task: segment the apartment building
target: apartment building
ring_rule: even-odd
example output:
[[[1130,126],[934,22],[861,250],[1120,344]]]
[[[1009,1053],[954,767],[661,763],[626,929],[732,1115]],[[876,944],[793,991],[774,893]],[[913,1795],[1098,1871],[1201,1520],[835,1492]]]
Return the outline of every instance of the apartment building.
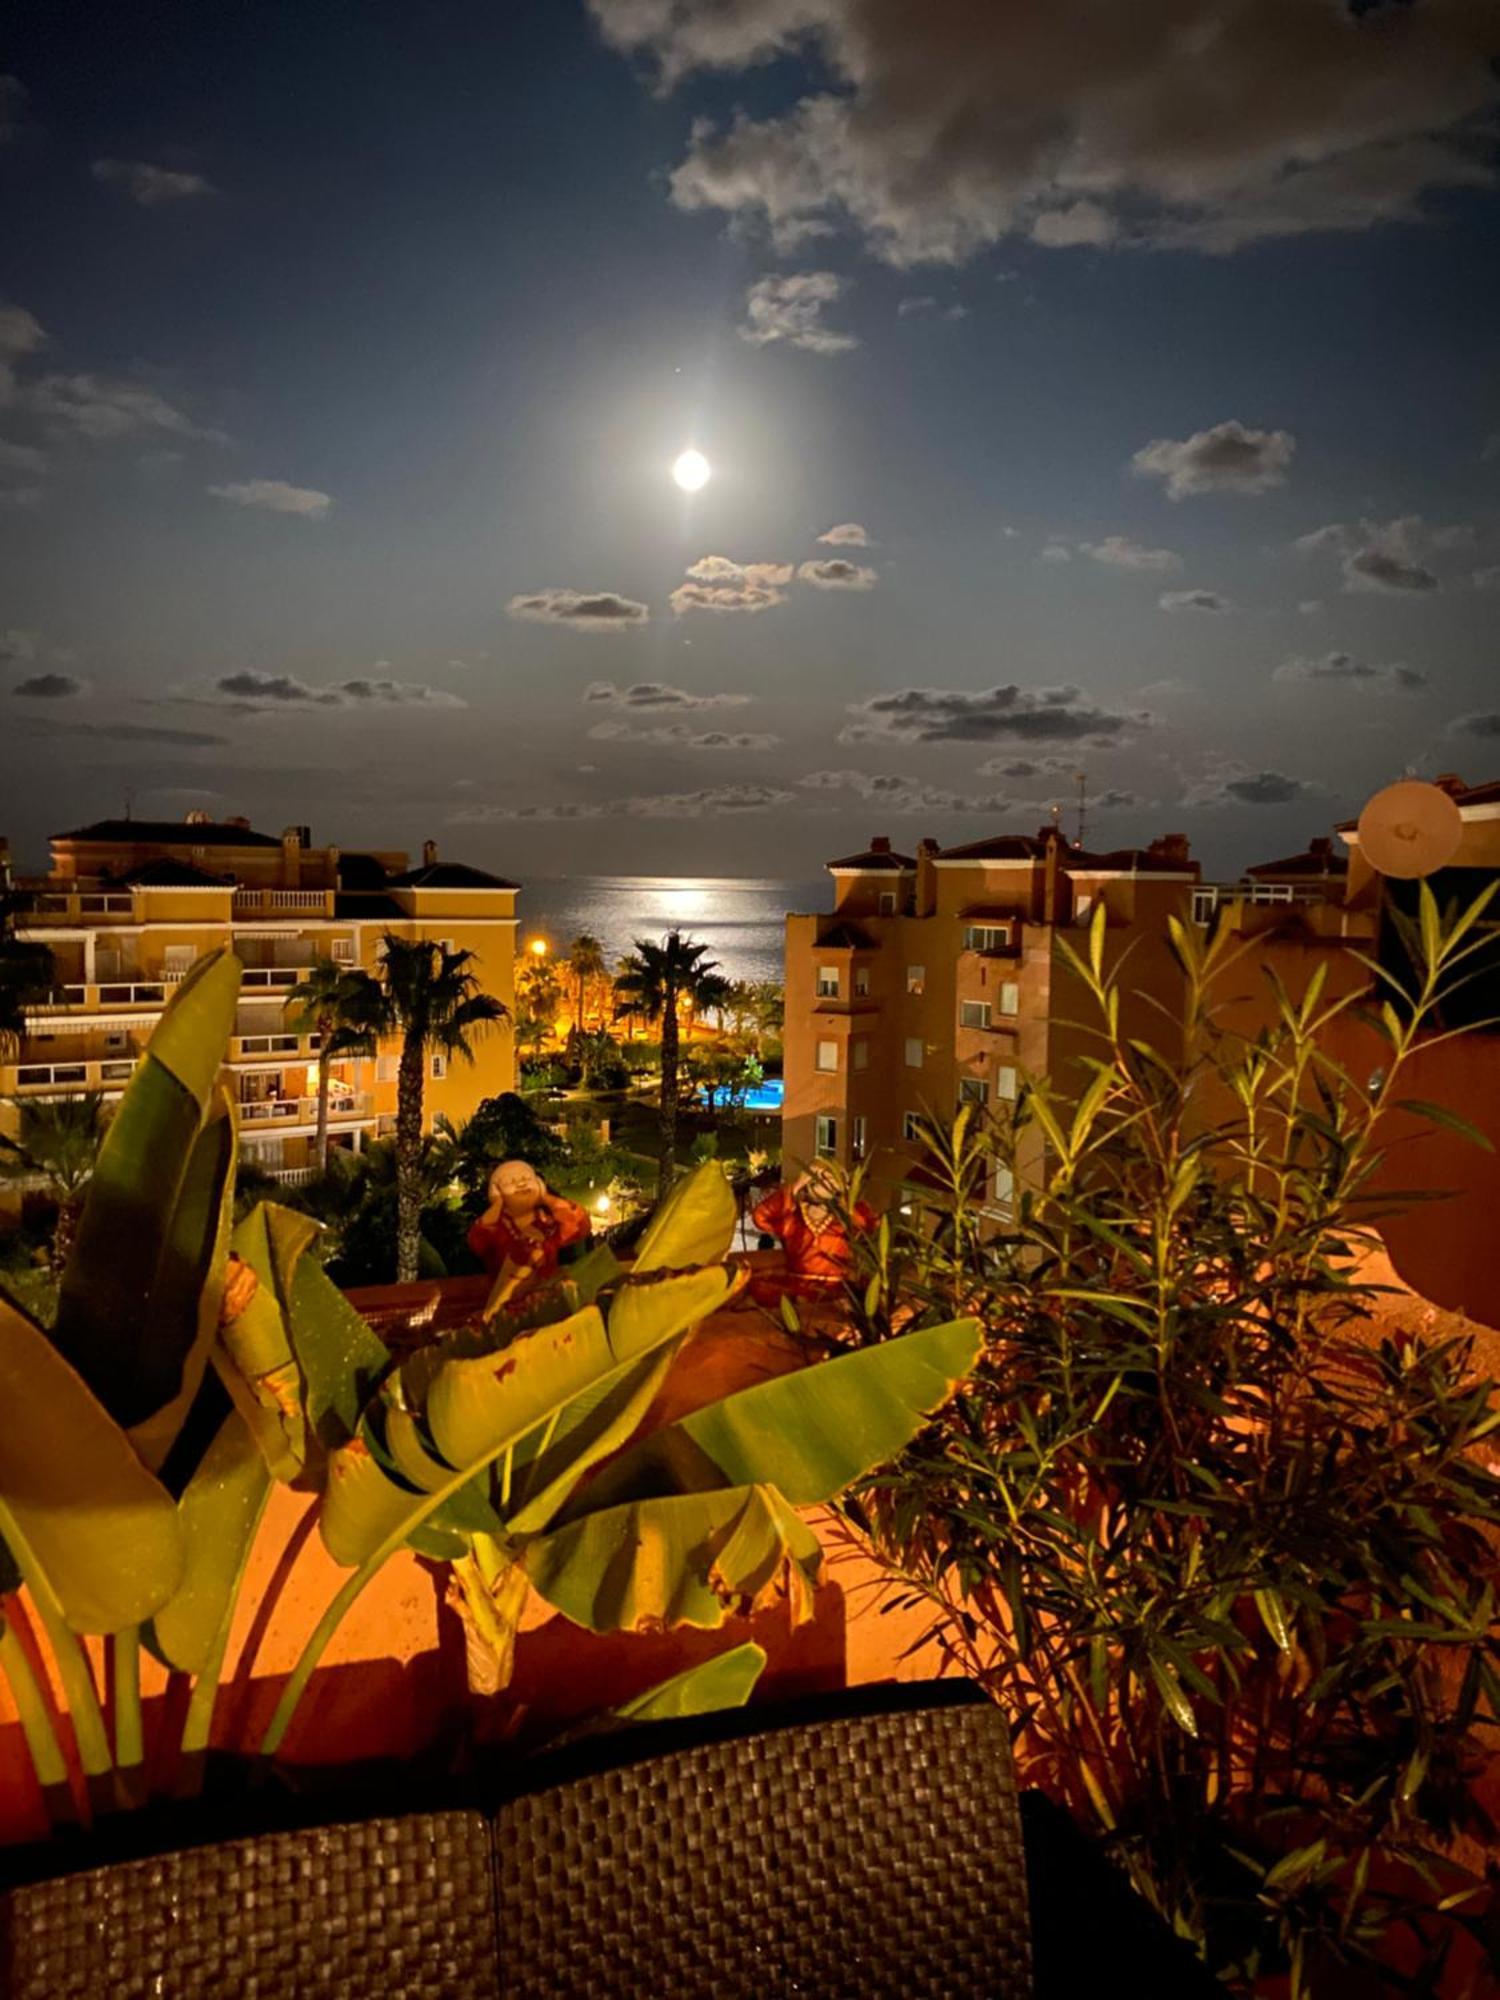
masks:
[[[18,883],[17,935],[52,953],[55,983],[50,997],[29,1011],[20,1052],[0,1067],[0,1115],[13,1127],[26,1100],[94,1089],[118,1098],[174,983],[209,949],[230,944],[246,968],[228,1069],[240,1108],[242,1156],[289,1182],[311,1174],[317,1091],[317,1036],[297,1032],[288,995],[318,959],[375,971],[382,935],[433,939],[474,953],[481,987],[512,1008],[517,885],[463,864],[443,861],[430,841],[417,867],[396,851],[346,853],[334,846],[314,846],[306,826],[269,836],[244,821],[191,813],[183,823],[108,819],[52,838],[49,874]],[[370,1057],[339,1059],[331,1067],[330,1128],[334,1144],[358,1148],[394,1127],[397,1045]],[[425,1112],[464,1119],[482,1098],[513,1088],[516,1061],[507,1023],[477,1041],[473,1067],[432,1056]]]
[[[1095,907],[1105,907],[1108,961],[1130,949],[1125,1008],[1131,1030],[1159,1040],[1166,1026],[1155,1002],[1170,1003],[1176,977],[1168,939],[1168,915],[1190,916],[1200,871],[1183,837],[1171,834],[1144,848],[1096,854],[1069,844],[1054,824],[1033,835],[1005,835],[946,849],[927,839],[909,856],[877,837],[865,852],[827,863],[833,886],[832,911],[787,917],[784,1154],[788,1175],[818,1157],[849,1167],[868,1161],[871,1195],[888,1201],[921,1162],[920,1121],[949,1122],[960,1104],[995,1113],[1014,1101],[1022,1074],[1046,1075],[1066,1090],[1083,1081],[1089,1004],[1054,945],[1061,934],[1080,944]],[[1003,1168],[989,1197],[1002,1212],[1013,1193]],[[1023,1175],[1039,1164],[1024,1149],[1017,1164]]]

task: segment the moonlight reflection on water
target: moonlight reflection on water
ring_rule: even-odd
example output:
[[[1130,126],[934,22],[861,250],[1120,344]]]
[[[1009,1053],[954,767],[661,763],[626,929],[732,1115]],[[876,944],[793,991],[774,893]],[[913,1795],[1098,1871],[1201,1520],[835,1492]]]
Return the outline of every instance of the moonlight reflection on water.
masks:
[[[577,877],[556,881],[525,881],[518,902],[523,937],[541,934],[561,953],[573,936],[586,931],[600,938],[610,962],[630,951],[636,936],[654,940],[674,928],[707,945],[728,978],[749,980],[782,979],[784,914],[826,908],[830,902],[828,882],[772,879],[641,876]]]

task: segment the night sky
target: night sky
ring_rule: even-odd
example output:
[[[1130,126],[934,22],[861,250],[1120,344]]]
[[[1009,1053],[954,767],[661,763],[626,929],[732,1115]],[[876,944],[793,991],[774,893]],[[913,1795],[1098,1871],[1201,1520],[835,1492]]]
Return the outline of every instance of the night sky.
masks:
[[[352,846],[421,843],[521,877],[578,870],[804,876],[876,831],[952,842],[1035,825],[1088,774],[1091,846],[1186,830],[1213,874],[1296,848],[1402,771],[1500,776],[1500,204],[1496,189],[1499,16],[1491,0],[1005,0],[319,0],[317,5],[33,4],[12,10],[0,81],[0,831],[36,866],[48,833],[101,815],[242,814]],[[669,474],[688,445],[714,470],[691,496]]]

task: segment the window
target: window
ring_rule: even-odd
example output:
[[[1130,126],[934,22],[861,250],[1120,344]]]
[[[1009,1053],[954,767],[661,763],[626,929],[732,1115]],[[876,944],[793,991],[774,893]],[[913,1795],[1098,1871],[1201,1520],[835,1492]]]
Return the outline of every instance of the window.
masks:
[[[882,892],[879,897],[879,914],[886,916],[895,916],[897,908],[897,899],[895,894],[891,892]]]
[[[989,1002],[961,1001],[959,1008],[959,1023],[961,1027],[971,1029],[988,1029],[991,1025],[991,1008]]]
[[[821,998],[837,998],[840,990],[838,966],[823,965],[818,968],[816,987],[817,996]]]
[[[815,1118],[815,1152],[819,1158],[832,1158],[837,1157],[838,1132],[836,1119],[832,1116],[820,1115]]]
[[[111,1052],[126,1050],[129,1046],[129,1039],[127,1033],[118,1031],[106,1032],[104,1039],[105,1048]]]
[[[925,989],[925,968],[919,965],[909,965],[907,969],[906,988],[908,995],[919,996],[923,994]]]
[[[852,1068],[858,1072],[868,1069],[870,1056],[870,1044],[868,1038],[860,1038],[852,1042]]]
[[[907,1038],[905,1042],[905,1066],[912,1068],[922,1068],[924,1059],[924,1042],[919,1038]]]
[[[866,1150],[866,1119],[862,1115],[853,1117],[851,1124],[851,1158],[855,1163],[864,1159]]]
[[[870,990],[870,968],[866,966],[857,966],[853,972],[853,989],[855,997],[868,997]]]
[[[1092,893],[1081,893],[1076,898],[1074,908],[1075,921],[1081,924],[1086,923],[1094,901]]]
[[[980,952],[994,952],[1007,948],[1010,942],[1010,933],[1008,927],[972,925],[966,928],[964,934],[964,948]]]
[[[1013,1016],[1019,1013],[1019,984],[1014,981],[1006,981],[1001,984],[999,991],[999,1009],[1002,1014]]]
[[[398,1058],[394,1056],[382,1055],[377,1058],[377,1080],[381,1082],[393,1082],[397,1080],[398,1068]]]
[[[816,1068],[823,1072],[835,1072],[838,1067],[838,1046],[835,1040],[820,1040],[816,1046]]]
[[[987,1101],[987,1083],[983,1077],[961,1077],[959,1084],[959,1104],[983,1104]]]
[[[921,1114],[914,1111],[907,1111],[903,1116],[903,1137],[906,1141],[921,1143],[924,1138]]]
[[[1008,1165],[997,1161],[994,1168],[993,1185],[993,1200],[998,1205],[1009,1206],[1013,1200],[1014,1188],[1014,1178],[1013,1171]]]
[[[334,963],[345,964],[353,963],[354,958],[354,947],[353,940],[348,938],[335,938],[331,945],[331,955]]]
[[[996,1068],[994,1089],[996,1098],[1005,1101],[1013,1101],[1017,1094],[1017,1072],[1014,1066],[1003,1065]]]
[[[445,1079],[447,1074],[447,1056],[434,1053],[430,1061],[430,1073],[432,1080],[437,1081]]]

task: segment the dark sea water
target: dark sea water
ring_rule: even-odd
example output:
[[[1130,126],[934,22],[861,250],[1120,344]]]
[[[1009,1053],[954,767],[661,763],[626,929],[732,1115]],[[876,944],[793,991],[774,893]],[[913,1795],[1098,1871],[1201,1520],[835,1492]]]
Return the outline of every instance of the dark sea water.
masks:
[[[611,962],[630,951],[636,937],[655,941],[674,927],[707,947],[727,978],[749,980],[782,979],[784,915],[789,911],[812,911],[830,906],[830,886],[826,877],[818,881],[650,876],[577,876],[554,881],[527,879],[518,901],[522,941],[541,934],[559,953],[581,931],[599,937]]]

